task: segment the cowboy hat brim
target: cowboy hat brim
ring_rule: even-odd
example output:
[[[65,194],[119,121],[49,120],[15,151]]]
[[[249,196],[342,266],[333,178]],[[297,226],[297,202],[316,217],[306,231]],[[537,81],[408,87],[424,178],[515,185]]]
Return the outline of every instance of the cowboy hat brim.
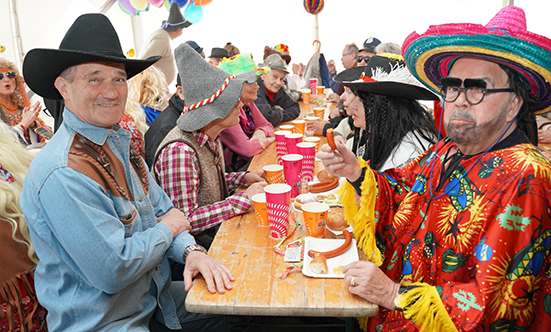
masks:
[[[423,87],[411,84],[393,81],[375,81],[363,82],[358,79],[367,67],[363,66],[348,69],[338,74],[334,77],[334,81],[355,90],[394,97],[416,100],[439,100],[438,96],[427,89]],[[372,76],[369,73],[368,76]]]
[[[42,97],[50,99],[62,99],[62,97],[54,85],[56,79],[62,71],[72,66],[85,63],[96,62],[112,62],[124,64],[127,75],[127,79],[129,79],[147,68],[161,58],[160,56],[155,56],[145,59],[128,59],[124,57],[113,55],[104,55],[74,50],[34,49],[27,53],[24,60],[23,67],[23,75],[29,88]]]
[[[227,86],[221,94],[215,99],[211,103],[205,104],[199,107],[188,111],[181,115],[177,121],[177,124],[179,128],[187,132],[192,132],[200,130],[215,120],[222,119],[226,117],[237,103],[240,97],[245,83],[252,84],[256,83],[256,73],[253,71],[249,71],[239,75],[230,80]]]

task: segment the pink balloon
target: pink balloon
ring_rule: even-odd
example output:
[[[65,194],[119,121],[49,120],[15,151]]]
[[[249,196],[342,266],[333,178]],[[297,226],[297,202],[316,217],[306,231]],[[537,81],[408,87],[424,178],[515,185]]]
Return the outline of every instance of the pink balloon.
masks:
[[[166,0],[147,0],[147,2],[153,6],[159,7],[159,8],[163,6],[163,5]]]

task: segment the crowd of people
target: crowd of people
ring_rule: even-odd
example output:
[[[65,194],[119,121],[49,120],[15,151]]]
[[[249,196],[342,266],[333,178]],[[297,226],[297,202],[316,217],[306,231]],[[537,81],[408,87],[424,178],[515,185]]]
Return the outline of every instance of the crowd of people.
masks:
[[[350,263],[343,270],[348,291],[381,307],[376,317],[358,319],[356,328],[369,331],[546,331],[551,321],[551,174],[550,153],[537,145],[551,143],[551,39],[527,31],[524,13],[519,7],[505,6],[487,25],[451,24],[430,27],[424,34],[410,33],[402,46],[369,36],[360,47],[353,43],[344,46],[341,59],[344,70],[337,74],[334,60],[292,64],[288,45],[266,46],[261,64],[231,43],[213,49],[208,57],[196,41],[189,41],[173,48],[172,41],[190,24],[173,2],[168,19],[147,39],[139,59],[126,58],[112,23],[102,14],[83,14],[71,26],[57,49],[31,49],[25,56],[21,74],[14,63],[0,57],[0,232],[4,246],[0,279],[0,331],[221,331],[225,322],[244,323],[249,317],[211,315],[188,312],[183,303],[196,275],[203,275],[210,293],[225,293],[239,276],[207,253],[223,220],[252,211],[252,196],[263,192],[267,184],[261,172],[247,172],[251,159],[274,142],[274,127],[300,117],[299,102],[308,77],[319,77],[332,92],[326,98],[338,104],[327,119],[308,122],[308,130],[321,137],[334,128],[336,149],[323,144],[318,155],[329,174],[347,179],[338,192],[345,216],[367,260]],[[56,122],[53,130],[40,119],[41,102],[30,105],[24,85],[43,98]],[[443,112],[433,113],[421,101],[440,103]],[[170,96],[167,86],[176,80],[176,92]]]

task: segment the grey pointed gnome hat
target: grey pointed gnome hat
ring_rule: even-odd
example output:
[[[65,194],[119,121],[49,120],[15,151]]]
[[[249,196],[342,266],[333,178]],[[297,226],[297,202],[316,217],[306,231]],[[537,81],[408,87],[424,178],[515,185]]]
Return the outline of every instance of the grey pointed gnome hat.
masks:
[[[178,127],[184,131],[191,132],[199,130],[203,128],[215,120],[225,118],[236,105],[241,95],[244,83],[254,84],[256,81],[256,75],[254,71],[249,71],[239,75],[228,81],[227,86],[223,87],[230,74],[223,70],[214,66],[203,59],[192,47],[185,43],[178,46],[175,50],[175,55],[176,63],[181,81],[186,106],[183,113],[177,121]],[[216,93],[223,88],[220,94]],[[210,102],[205,102],[210,99]]]

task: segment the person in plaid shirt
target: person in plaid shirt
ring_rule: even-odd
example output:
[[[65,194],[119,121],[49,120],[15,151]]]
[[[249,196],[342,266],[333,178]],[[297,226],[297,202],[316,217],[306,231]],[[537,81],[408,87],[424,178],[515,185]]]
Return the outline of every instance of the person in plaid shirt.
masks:
[[[197,242],[208,249],[222,221],[250,210],[252,206],[250,199],[253,195],[263,192],[263,187],[267,184],[262,176],[262,172],[249,172],[225,173],[225,164],[221,142],[218,136],[221,131],[239,123],[240,108],[244,105],[240,98],[254,88],[256,74],[252,70],[239,75],[232,75],[206,62],[188,44],[182,44],[175,51],[178,69],[187,106],[177,122],[177,126],[167,135],[157,150],[152,169],[155,179],[171,199],[174,206],[185,214],[192,226],[191,234],[195,236]],[[246,186],[247,190],[238,190]]]

